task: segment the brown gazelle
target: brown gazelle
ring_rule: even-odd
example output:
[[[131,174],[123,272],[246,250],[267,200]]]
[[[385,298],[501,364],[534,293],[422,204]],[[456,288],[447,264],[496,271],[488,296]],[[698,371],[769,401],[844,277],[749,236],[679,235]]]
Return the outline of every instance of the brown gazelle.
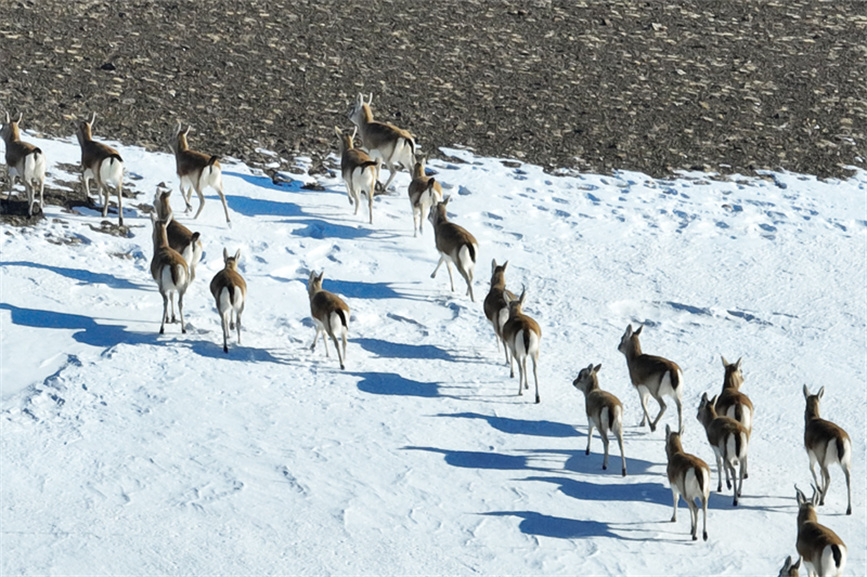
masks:
[[[503,339],[503,327],[509,317],[509,302],[517,298],[511,291],[506,289],[505,272],[508,265],[508,260],[499,266],[494,258],[492,264],[492,273],[490,289],[484,301],[484,309],[486,317],[492,324],[498,348],[502,340],[506,363],[509,363],[509,350]]]
[[[523,389],[529,389],[527,370],[527,358],[531,357],[533,361],[533,369],[535,385],[535,402],[540,403],[539,386],[537,368],[540,349],[541,329],[536,321],[524,313],[522,309],[526,296],[526,289],[524,289],[520,297],[509,302],[509,317],[503,328],[503,339],[510,352],[510,376],[514,378],[513,360],[517,362],[519,369],[519,395],[523,395]]]
[[[810,394],[807,385],[803,385],[803,393],[806,401],[805,418],[805,431],[804,440],[810,463],[810,470],[819,493],[819,505],[824,505],[830,482],[829,466],[836,463],[840,465],[844,472],[847,488],[847,515],[852,514],[851,499],[851,480],[850,476],[852,452],[852,444],[849,436],[844,429],[833,423],[821,418],[819,413],[820,401],[824,393],[824,386],[814,395]],[[815,470],[816,463],[820,467],[822,479],[820,483]]]
[[[631,381],[638,391],[643,412],[643,416],[640,425],[644,427],[645,421],[649,424],[651,431],[655,431],[658,423],[666,409],[666,405],[662,397],[667,396],[674,398],[678,413],[678,430],[682,430],[683,426],[682,407],[683,383],[682,372],[679,366],[674,362],[662,357],[643,354],[639,340],[643,325],[634,331],[630,323],[621,339],[618,350],[625,355]],[[651,421],[648,413],[647,402],[651,395],[658,403],[661,409],[655,419]]]
[[[103,197],[103,219],[107,216],[109,204],[109,186],[113,187],[117,194],[118,215],[119,225],[123,227],[123,216],[122,193],[124,167],[123,160],[117,150],[107,145],[93,140],[92,135],[92,129],[96,116],[94,111],[90,121],[83,121],[79,123],[76,134],[81,150],[82,178],[86,195],[90,194],[89,181],[92,177],[97,184],[97,195]]]
[[[741,370],[742,358],[734,363],[728,363],[724,356],[721,356],[722,362],[725,371],[722,389],[715,402],[715,409],[718,415],[727,416],[739,422],[751,433],[754,413],[753,404],[747,395],[739,390],[744,381],[743,374]],[[749,478],[749,472],[745,467],[744,478]]]
[[[676,522],[677,510],[679,496],[683,496],[690,511],[691,519],[691,535],[693,540],[697,540],[698,507],[696,499],[700,501],[703,514],[703,540],[708,540],[707,525],[707,511],[710,489],[710,469],[706,462],[699,458],[684,451],[681,440],[681,433],[672,432],[670,426],[666,425],[667,476],[672,490],[674,511],[670,522]]]
[[[241,252],[239,248],[233,257],[229,255],[225,247],[223,250],[224,268],[216,273],[210,284],[210,290],[215,299],[218,312],[221,318],[223,333],[223,351],[228,354],[228,337],[231,330],[237,328],[237,334],[238,344],[241,345],[241,316],[244,310],[247,290],[246,283],[237,268]]]
[[[217,156],[209,155],[189,149],[187,136],[191,128],[189,125],[185,131],[181,130],[182,126],[179,121],[177,127],[169,141],[170,146],[176,158],[176,167],[180,182],[180,190],[186,204],[186,211],[190,212],[192,208],[191,197],[193,189],[197,193],[200,203],[194,218],[197,218],[202,211],[205,202],[204,189],[209,186],[216,190],[222,202],[227,223],[231,223],[226,200],[223,190],[221,166]]]
[[[598,380],[598,372],[601,368],[601,363],[595,366],[591,363],[588,367],[582,369],[573,381],[573,386],[585,395],[585,410],[588,420],[588,440],[585,454],[590,455],[590,447],[594,426],[598,429],[604,445],[603,471],[607,469],[609,456],[609,447],[608,430],[612,431],[616,435],[620,450],[622,463],[622,475],[626,477],[627,471],[623,443],[622,419],[623,409],[620,401],[614,394],[601,390]]]
[[[396,174],[396,166],[400,165],[410,171],[414,165],[415,146],[414,137],[407,131],[388,123],[375,121],[370,106],[372,102],[372,93],[365,103],[363,95],[359,94],[356,102],[349,114],[349,118],[358,128],[363,144],[372,158],[379,158],[389,169],[390,175],[383,189],[388,189]]]
[[[441,185],[435,178],[426,175],[426,159],[420,156],[413,167],[412,178],[408,188],[408,194],[413,216],[414,237],[423,232],[423,223],[430,211],[430,207],[443,200],[443,193]]]
[[[805,568],[810,576],[816,575],[820,577],[838,577],[842,575],[847,557],[847,548],[840,537],[832,530],[818,523],[815,508],[819,498],[819,493],[814,485],[812,498],[808,500],[804,494],[796,487],[796,496],[799,507],[797,521],[798,530],[796,543],[797,549]]]
[[[367,194],[369,207],[369,222],[373,224],[373,206],[375,190],[380,168],[380,159],[374,160],[365,152],[354,147],[354,140],[357,130],[357,126],[351,135],[343,133],[339,128],[335,127],[335,131],[340,139],[341,165],[341,171],[343,179],[346,185],[350,203],[355,203],[355,214],[357,214],[360,206],[361,193]]]
[[[183,315],[183,297],[189,285],[190,279],[188,266],[182,255],[169,246],[166,230],[166,221],[158,219],[155,214],[151,213],[151,218],[153,226],[153,235],[154,255],[151,262],[151,270],[152,276],[157,284],[164,303],[160,329],[160,334],[164,333],[165,321],[176,322],[173,294],[177,294],[178,306],[182,331],[186,333],[185,323]],[[169,317],[169,303],[171,303],[171,317]]]
[[[199,232],[194,233],[173,218],[173,213],[170,203],[171,190],[157,190],[153,204],[158,218],[167,222],[166,228],[169,245],[183,256],[188,265],[190,273],[190,283],[196,278],[196,268],[202,257],[203,249]]]
[[[35,194],[38,188],[40,210],[44,210],[43,195],[46,167],[46,158],[41,149],[29,143],[20,140],[19,124],[23,118],[20,112],[17,120],[11,120],[8,110],[5,114],[5,122],[0,130],[0,134],[5,144],[5,159],[7,170],[7,179],[8,187],[7,202],[11,195],[15,178],[20,178],[24,185],[27,196],[28,208],[28,216],[32,217],[35,200]]]
[[[308,292],[312,317],[316,328],[315,336],[310,348],[315,351],[316,343],[321,333],[327,357],[329,355],[326,334],[331,338],[337,351],[341,369],[345,368],[348,327],[350,312],[348,305],[338,296],[321,288],[324,275],[324,271],[317,275],[315,271],[311,271],[308,281]],[[342,342],[342,351],[338,340],[338,336]]]
[[[716,458],[719,478],[717,493],[722,491],[722,477],[724,469],[727,488],[734,488],[733,506],[737,506],[740,497],[747,464],[750,432],[739,422],[729,417],[718,415],[714,408],[716,398],[708,399],[707,392],[703,394],[697,414],[697,418],[704,428],[709,442],[714,452]]]
[[[734,363],[728,363],[724,356],[721,356],[725,372],[722,390],[716,400],[715,408],[718,414],[732,418],[744,425],[748,431],[751,431],[754,412],[752,403],[747,395],[741,392],[740,388],[744,381],[743,374],[741,370],[742,358]]]
[[[793,563],[791,556],[787,556],[785,561],[779,572],[778,577],[799,577],[799,570],[801,562],[800,556],[797,561],[798,562]]]
[[[447,217],[447,206],[451,197],[445,197],[445,199],[430,208],[429,218],[434,228],[436,248],[440,254],[440,258],[434,270],[431,274],[431,279],[435,277],[441,265],[445,262],[450,280],[452,293],[455,291],[451,264],[454,263],[458,271],[467,283],[467,293],[474,302],[473,283],[474,269],[478,253],[478,243],[471,233],[462,227],[449,221]]]

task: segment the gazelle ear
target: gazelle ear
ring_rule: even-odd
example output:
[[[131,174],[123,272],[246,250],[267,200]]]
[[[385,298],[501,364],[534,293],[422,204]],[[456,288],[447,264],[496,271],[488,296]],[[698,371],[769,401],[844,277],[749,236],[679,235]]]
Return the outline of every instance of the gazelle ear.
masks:
[[[96,114],[96,112],[92,112],[92,117],[89,123],[91,127],[92,128],[95,122]]]
[[[505,273],[505,270],[507,267],[509,263],[508,259],[507,261],[504,262],[502,266]]]
[[[669,438],[671,434],[671,430],[670,425],[666,424],[665,433],[665,438],[667,439]]]
[[[635,330],[633,334],[637,336],[642,332],[643,328],[644,325],[640,325],[637,330]]]
[[[495,272],[495,271],[497,267],[498,266],[495,258],[493,259],[492,260],[492,273]]]
[[[725,355],[721,355],[721,357],[722,363],[724,367],[727,367],[728,365],[729,364],[724,356]]]
[[[598,373],[601,368],[601,364],[602,363],[598,364],[593,368],[593,372],[596,373]]]
[[[804,383],[803,390],[803,394],[805,399],[808,399],[809,395],[809,390],[807,385],[805,384]]]
[[[223,254],[224,262],[228,261],[228,257],[229,258],[227,249],[224,246],[223,250]]]
[[[234,259],[236,262],[236,263],[240,261],[241,251],[241,250],[239,247],[236,251],[234,258]]]
[[[740,370],[742,362],[742,357],[741,357],[736,361],[735,365],[736,369]]]
[[[817,395],[820,400],[823,396],[825,388],[823,385],[818,392]]]
[[[336,126],[335,125],[334,129],[339,138],[340,137],[344,136],[340,128]]]
[[[368,97],[367,104],[370,106],[372,103],[372,99],[373,95],[372,92],[370,92]]]

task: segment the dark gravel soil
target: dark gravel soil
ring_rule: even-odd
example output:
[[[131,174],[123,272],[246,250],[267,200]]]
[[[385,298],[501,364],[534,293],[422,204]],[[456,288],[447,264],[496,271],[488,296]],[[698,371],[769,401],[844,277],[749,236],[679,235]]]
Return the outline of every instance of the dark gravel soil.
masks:
[[[25,113],[21,127],[54,136],[72,136],[76,120],[98,111],[95,136],[167,151],[167,134],[178,120],[194,125],[189,142],[196,149],[253,163],[272,160],[255,151],[259,147],[277,152],[288,162],[298,154],[314,157],[314,166],[337,147],[333,126],[351,127],[346,115],[357,92],[372,92],[375,116],[411,130],[424,151],[436,158],[439,146],[465,146],[485,154],[599,173],[622,168],[664,177],[681,168],[750,174],[757,169],[782,169],[826,176],[846,176],[845,165],[865,166],[867,120],[867,6],[862,0],[689,0],[677,2],[555,1],[285,0],[130,0],[126,1],[0,0],[0,110]]]

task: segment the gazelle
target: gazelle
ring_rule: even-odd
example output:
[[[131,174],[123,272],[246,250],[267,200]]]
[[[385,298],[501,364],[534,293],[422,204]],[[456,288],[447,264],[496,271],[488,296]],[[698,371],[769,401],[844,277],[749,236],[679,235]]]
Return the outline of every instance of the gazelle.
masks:
[[[682,371],[676,363],[662,357],[643,354],[639,340],[643,325],[634,331],[630,323],[621,339],[618,350],[625,355],[631,381],[638,391],[643,412],[643,416],[640,425],[644,427],[645,421],[649,424],[651,431],[655,431],[658,423],[667,408],[663,398],[665,396],[673,397],[677,406],[678,416],[678,429],[683,430],[682,406],[683,384]],[[658,403],[661,409],[655,419],[651,421],[648,413],[647,402],[651,395]]]
[[[622,476],[626,476],[627,472],[623,443],[623,432],[622,419],[623,409],[620,400],[614,395],[600,389],[597,373],[601,368],[601,363],[595,366],[591,363],[588,367],[582,369],[573,381],[573,386],[585,395],[585,409],[588,420],[588,440],[585,454],[590,455],[590,447],[594,426],[599,430],[604,447],[603,471],[608,468],[609,448],[608,430],[616,434],[621,454],[622,466]]]
[[[11,196],[15,177],[21,178],[27,195],[29,217],[33,217],[33,206],[35,202],[35,194],[38,186],[40,210],[44,210],[43,197],[46,167],[46,158],[41,149],[31,144],[20,140],[19,125],[23,117],[20,112],[17,120],[12,120],[7,110],[5,114],[5,122],[0,130],[0,134],[5,144],[5,160],[7,168],[7,176],[8,188],[7,201]]]
[[[196,268],[202,257],[203,249],[199,232],[194,233],[173,218],[173,213],[170,203],[171,190],[157,190],[154,201],[154,205],[158,219],[163,220],[167,222],[166,228],[169,246],[181,254],[188,265],[190,273],[190,283],[196,278]]]
[[[347,304],[338,296],[321,288],[324,275],[324,271],[317,275],[315,271],[311,271],[308,281],[308,292],[312,317],[316,328],[315,336],[310,348],[315,351],[316,343],[321,333],[327,357],[329,356],[326,334],[331,338],[337,351],[341,369],[345,368],[344,360],[346,356],[347,339],[350,310]],[[338,340],[338,335],[342,342],[342,352]]]
[[[89,181],[93,177],[97,186],[97,195],[103,197],[103,218],[107,217],[109,202],[109,186],[113,187],[117,194],[118,213],[119,225],[123,226],[122,190],[124,167],[123,160],[116,149],[92,139],[92,129],[96,116],[94,111],[90,121],[83,121],[79,124],[76,134],[81,150],[82,178],[86,195],[90,196]]]
[[[375,190],[380,168],[381,159],[374,160],[365,152],[354,147],[354,140],[357,130],[357,126],[351,135],[345,134],[338,128],[334,128],[340,140],[341,164],[341,173],[347,188],[350,203],[355,203],[355,214],[357,214],[360,206],[360,198],[362,193],[367,194],[369,207],[369,223],[373,224],[373,206]]]
[[[778,577],[799,577],[799,570],[801,562],[800,556],[797,561],[793,564],[791,556],[787,556],[785,561],[779,572]]]
[[[806,401],[805,418],[805,431],[804,440],[810,463],[810,470],[819,493],[819,505],[824,505],[825,498],[830,484],[829,466],[835,463],[839,464],[843,470],[847,486],[847,515],[852,514],[851,499],[851,482],[850,475],[852,452],[852,446],[850,438],[846,431],[837,425],[820,417],[819,412],[820,401],[824,393],[824,386],[814,395],[810,394],[807,385],[803,385],[803,393]],[[815,469],[817,462],[821,470],[822,482],[819,482]]]
[[[203,191],[208,185],[216,190],[222,202],[227,223],[231,223],[226,200],[223,190],[221,166],[217,156],[209,155],[189,149],[187,138],[191,125],[185,131],[181,131],[182,126],[179,121],[177,127],[169,141],[170,146],[176,158],[176,167],[180,182],[180,190],[186,204],[186,213],[192,210],[191,197],[193,189],[197,193],[200,203],[194,218],[197,218],[203,209],[205,199]]]
[[[436,247],[440,255],[439,261],[431,275],[431,279],[435,277],[441,265],[445,262],[450,280],[452,293],[455,291],[451,264],[454,263],[458,271],[467,283],[467,293],[474,303],[473,284],[473,275],[478,252],[478,243],[471,233],[462,227],[447,220],[447,206],[450,198],[446,196],[444,200],[431,207],[429,217],[434,229]]]
[[[509,347],[510,353],[510,376],[514,378],[513,360],[517,361],[519,369],[519,395],[523,395],[523,389],[529,389],[527,370],[527,358],[532,357],[536,393],[535,398],[536,403],[540,402],[537,368],[540,349],[541,329],[535,320],[523,313],[522,309],[526,296],[525,288],[518,299],[512,300],[509,304],[509,317],[503,328],[503,337],[505,345]]]
[[[707,392],[703,394],[697,414],[697,418],[705,429],[708,440],[712,447],[716,458],[719,478],[717,493],[722,491],[722,477],[724,468],[727,488],[734,488],[733,505],[737,507],[747,466],[749,442],[749,432],[740,422],[725,416],[717,415],[714,406],[716,398],[708,399]],[[730,473],[732,481],[728,480]],[[737,466],[739,471],[734,471]]]
[[[676,522],[677,510],[679,496],[683,496],[690,511],[691,519],[691,532],[692,540],[697,540],[698,506],[695,501],[700,500],[703,516],[703,540],[708,540],[707,525],[707,511],[710,489],[710,469],[706,462],[694,455],[686,453],[682,447],[681,434],[672,432],[670,426],[666,425],[667,476],[672,490],[674,511],[670,522]]]
[[[363,144],[372,158],[380,158],[389,169],[390,173],[388,180],[383,188],[387,190],[396,175],[397,165],[402,165],[406,170],[411,170],[415,162],[415,143],[411,134],[407,131],[388,123],[375,121],[370,106],[372,102],[372,92],[365,103],[363,95],[359,94],[356,102],[349,114],[349,119],[358,127]]]
[[[509,317],[509,302],[517,298],[511,291],[506,289],[505,272],[508,265],[508,260],[499,266],[493,258],[491,283],[489,292],[484,301],[484,309],[486,317],[492,324],[498,348],[502,340],[506,363],[509,363],[509,350],[503,339],[503,327]]]
[[[847,548],[840,537],[832,530],[820,524],[817,520],[816,505],[820,497],[820,493],[814,485],[812,498],[808,500],[804,494],[796,487],[796,497],[799,507],[797,520],[798,530],[796,545],[797,549],[805,568],[810,576],[827,577],[837,577],[842,575],[847,557]]]
[[[752,419],[754,412],[753,406],[748,396],[739,390],[744,381],[743,374],[741,370],[742,358],[734,363],[728,363],[724,356],[721,356],[722,362],[725,372],[722,390],[716,400],[715,409],[719,415],[727,416],[736,420],[742,424],[750,431],[752,427]]]
[[[231,330],[237,327],[238,344],[241,345],[241,316],[244,310],[247,290],[246,283],[237,268],[241,253],[239,248],[233,256],[229,256],[228,252],[224,246],[223,252],[224,268],[216,273],[210,284],[210,290],[215,299],[217,310],[221,318],[223,333],[223,351],[228,354],[228,337]]]
[[[742,358],[738,359],[736,363],[728,363],[724,356],[721,357],[725,372],[722,390],[716,399],[715,408],[717,414],[729,417],[739,422],[751,433],[754,410],[752,403],[748,396],[739,390],[744,381],[743,374],[741,370]],[[744,478],[749,478],[748,470],[744,470]]]
[[[169,246],[166,230],[166,221],[158,219],[152,212],[154,255],[151,262],[151,270],[152,276],[157,284],[164,303],[160,329],[160,334],[164,333],[165,321],[176,322],[174,308],[173,293],[177,294],[178,306],[182,331],[186,333],[185,322],[183,316],[183,298],[190,281],[189,270],[186,262],[180,254]],[[169,318],[168,308],[171,301],[171,318]]]
[[[413,167],[412,178],[408,188],[408,194],[413,216],[414,237],[419,233],[423,233],[423,223],[425,218],[429,213],[430,207],[443,200],[443,192],[440,184],[435,178],[426,176],[425,158],[419,157]]]

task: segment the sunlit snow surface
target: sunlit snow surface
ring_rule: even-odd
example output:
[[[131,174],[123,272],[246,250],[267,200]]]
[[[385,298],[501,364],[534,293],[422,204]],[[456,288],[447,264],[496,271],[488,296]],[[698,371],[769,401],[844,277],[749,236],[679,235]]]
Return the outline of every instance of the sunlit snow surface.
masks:
[[[162,302],[150,274],[151,224],[145,211],[160,181],[177,189],[173,157],[117,144],[127,164],[127,187],[141,194],[125,202],[129,239],[97,232],[102,215],[94,211],[72,214],[48,205],[45,219],[32,228],[1,227],[0,248],[2,379],[0,485],[0,573],[5,575],[234,574],[503,575],[771,575],[796,549],[795,482],[809,494],[811,478],[803,445],[803,386],[825,387],[821,413],[849,431],[853,442],[853,515],[846,517],[845,485],[840,467],[832,469],[830,494],[818,517],[850,546],[846,575],[867,574],[865,506],[865,331],[867,323],[867,173],[839,182],[792,174],[720,178],[694,172],[662,181],[638,174],[552,176],[537,168],[445,149],[453,160],[428,162],[450,195],[449,215],[480,241],[473,303],[459,274],[452,294],[445,269],[429,278],[438,258],[430,225],[414,239],[405,171],[396,178],[396,192],[376,198],[372,226],[363,207],[355,216],[339,176],[284,175],[289,183],[223,160],[225,190],[234,226],[228,228],[213,189],[199,221],[190,220],[177,191],[171,197],[178,220],[201,234],[206,254],[186,298],[187,335],[174,323],[158,334]],[[684,447],[713,465],[714,457],[695,414],[702,392],[719,393],[723,374],[720,356],[743,359],[744,387],[757,409],[750,449],[750,476],[737,509],[728,491],[711,494],[708,543],[690,541],[688,509],[680,502],[677,524],[670,523],[672,500],[665,474],[664,424],[677,424],[672,402],[656,433],[637,427],[642,413],[617,344],[628,323],[643,324],[643,351],[677,361],[685,372]],[[512,291],[528,290],[525,310],[542,326],[541,405],[518,393],[482,309],[493,259],[509,262],[506,279]],[[570,384],[581,367],[601,362],[600,385],[624,401],[628,477],[620,477],[619,452],[612,443],[612,468],[603,472],[600,439],[587,457],[584,399]],[[325,288],[342,296],[352,309],[346,371],[313,340],[305,281],[310,271],[325,269]],[[221,328],[207,283],[222,266],[222,247],[243,252],[240,269],[249,286],[240,347],[233,337],[224,355]],[[26,137],[47,152],[52,186],[70,186],[79,176],[57,166],[79,162],[77,144]],[[315,181],[325,190],[301,188]]]

